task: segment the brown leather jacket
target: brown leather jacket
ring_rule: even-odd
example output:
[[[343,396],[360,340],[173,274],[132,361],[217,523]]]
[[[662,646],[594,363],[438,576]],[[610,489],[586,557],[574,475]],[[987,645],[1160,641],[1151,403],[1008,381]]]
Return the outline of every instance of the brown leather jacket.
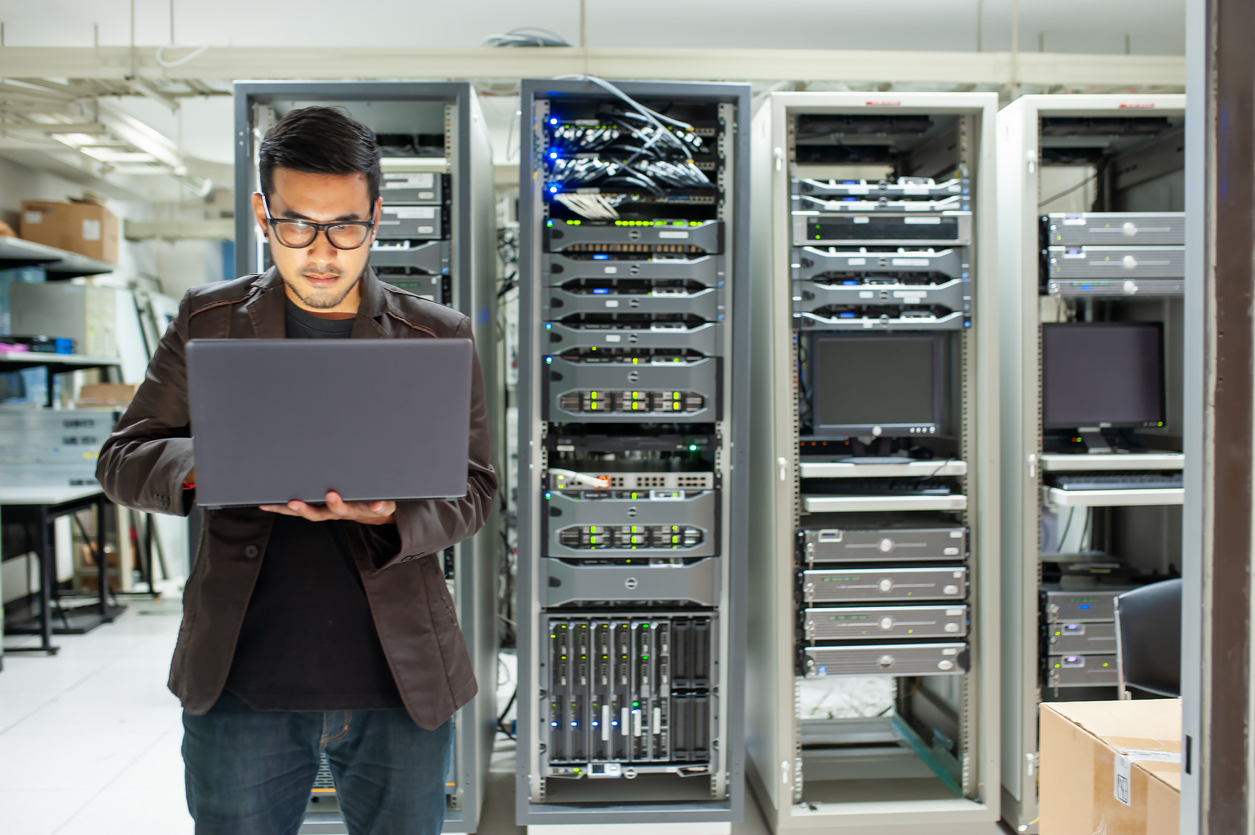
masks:
[[[498,480],[490,464],[489,433],[482,376],[477,357],[474,361],[467,493],[462,499],[397,502],[397,526],[349,525],[351,547],[388,662],[410,716],[422,728],[435,729],[477,693],[476,681],[445,579],[440,552],[478,532],[490,514]],[[101,451],[97,475],[107,496],[116,503],[142,511],[186,515],[192,506],[182,484],[195,462],[189,422],[185,345],[193,338],[283,338],[285,334],[285,296],[282,279],[273,268],[265,274],[195,287],[189,291],[149,365],[144,383]],[[168,685],[190,714],[204,714],[216,703],[227,679],[242,622],[276,516],[255,508],[230,508],[206,512],[193,570],[184,590],[184,612]],[[367,269],[351,338],[471,338],[471,321],[462,314],[381,282]]]

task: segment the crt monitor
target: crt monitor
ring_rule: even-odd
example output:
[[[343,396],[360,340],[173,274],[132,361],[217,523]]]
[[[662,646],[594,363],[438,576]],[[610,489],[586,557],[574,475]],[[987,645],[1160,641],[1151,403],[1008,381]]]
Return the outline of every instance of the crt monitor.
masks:
[[[1042,364],[1043,428],[1048,429],[1069,429],[1112,427],[1163,427],[1165,416],[1163,329],[1161,323],[1122,322],[1045,323],[1042,327]]]
[[[881,437],[934,436],[940,432],[942,401],[942,334],[888,334],[882,335],[826,333],[813,335],[808,362],[813,435],[831,437],[877,436]]]

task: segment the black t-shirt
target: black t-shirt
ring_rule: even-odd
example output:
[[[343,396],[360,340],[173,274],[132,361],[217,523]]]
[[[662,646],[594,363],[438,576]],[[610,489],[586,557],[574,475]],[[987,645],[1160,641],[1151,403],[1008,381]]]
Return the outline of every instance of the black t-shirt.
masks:
[[[317,522],[278,514],[243,623],[226,687],[255,709],[324,711],[400,707],[402,702],[381,645],[360,577],[348,548],[348,527],[357,523],[337,521]],[[291,338],[349,338],[354,319],[323,319],[286,302],[286,337]]]

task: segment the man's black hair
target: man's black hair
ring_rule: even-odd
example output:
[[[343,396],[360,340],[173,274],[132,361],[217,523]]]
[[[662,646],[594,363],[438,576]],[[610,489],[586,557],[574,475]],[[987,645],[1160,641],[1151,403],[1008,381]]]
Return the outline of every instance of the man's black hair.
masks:
[[[365,174],[372,211],[380,192],[381,173],[379,148],[372,131],[337,108],[312,106],[290,112],[278,121],[266,134],[259,151],[259,170],[262,192],[268,199],[274,195],[273,170],[278,167],[314,174],[343,175],[359,173]]]

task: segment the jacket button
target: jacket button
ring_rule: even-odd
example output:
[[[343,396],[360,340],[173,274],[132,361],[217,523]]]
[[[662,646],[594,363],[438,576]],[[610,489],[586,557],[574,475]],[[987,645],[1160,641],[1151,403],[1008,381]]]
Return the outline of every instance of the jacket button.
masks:
[[[255,558],[260,554],[260,549],[254,544],[249,544],[244,549],[244,555],[249,559]]]

